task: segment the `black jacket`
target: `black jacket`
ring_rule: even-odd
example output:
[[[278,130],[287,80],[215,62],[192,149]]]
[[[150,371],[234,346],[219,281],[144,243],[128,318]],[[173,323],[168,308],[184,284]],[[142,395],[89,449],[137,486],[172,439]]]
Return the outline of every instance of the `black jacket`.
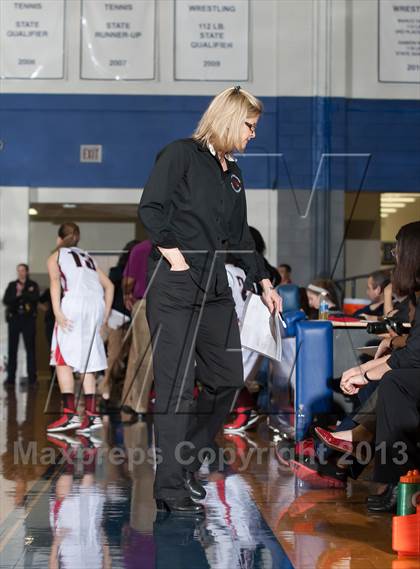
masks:
[[[32,317],[36,317],[37,311],[37,306],[39,298],[39,289],[38,284],[34,281],[27,279],[26,281],[21,295],[17,297],[16,290],[18,280],[12,281],[8,284],[3,298],[3,302],[6,306],[6,320],[10,320],[13,316],[22,315]]]
[[[387,363],[392,369],[404,368],[405,369],[420,368],[420,302],[417,301],[417,304],[415,314],[415,319],[412,323],[412,327],[408,336],[406,346],[402,348],[393,351]]]
[[[124,267],[117,265],[109,269],[109,278],[114,285],[114,296],[113,301],[112,308],[124,314],[129,317],[131,313],[125,308],[123,294],[122,283]]]
[[[228,170],[224,173],[217,158],[206,148],[191,139],[182,139],[169,144],[158,154],[155,165],[147,182],[139,206],[139,215],[154,246],[151,255],[152,259],[157,260],[162,256],[155,246],[166,248],[179,247],[191,268],[192,275],[204,283],[208,276],[214,261],[211,284],[216,290],[221,290],[227,286],[227,279],[224,264],[224,253],[227,249],[232,250],[247,274],[245,287],[251,290],[253,282],[269,277],[265,269],[263,259],[255,251],[255,244],[248,229],[246,198],[241,171],[236,162],[227,161]]]

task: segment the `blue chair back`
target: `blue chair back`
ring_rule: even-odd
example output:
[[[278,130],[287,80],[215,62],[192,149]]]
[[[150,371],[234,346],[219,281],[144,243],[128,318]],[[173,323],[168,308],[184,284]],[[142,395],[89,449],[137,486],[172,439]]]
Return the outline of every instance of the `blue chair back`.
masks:
[[[300,291],[298,286],[294,284],[287,284],[285,285],[278,285],[277,290],[278,294],[282,297],[283,301],[283,313],[291,311],[295,311],[300,309]]]

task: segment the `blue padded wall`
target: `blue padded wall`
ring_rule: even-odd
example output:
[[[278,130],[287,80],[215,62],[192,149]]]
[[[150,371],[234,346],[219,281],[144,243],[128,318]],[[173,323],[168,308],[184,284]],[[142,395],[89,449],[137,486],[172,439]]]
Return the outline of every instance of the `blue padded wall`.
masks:
[[[144,185],[158,149],[173,139],[190,135],[211,98],[202,96],[185,96],[45,94],[0,94],[0,139],[5,143],[0,155],[0,185],[9,186],[90,187],[119,187],[136,188]],[[371,153],[372,157],[364,186],[364,190],[387,191],[420,191],[420,161],[418,157],[420,142],[420,100],[375,100],[311,97],[263,97],[265,113],[258,126],[258,138],[249,145],[248,153],[283,155],[240,158],[247,186],[251,188],[274,188],[283,191],[311,188],[322,152],[341,153]],[[332,158],[326,166],[332,189],[358,189],[366,162],[363,158]],[[79,159],[80,144],[103,144],[103,164],[80,164]],[[319,188],[323,188],[325,178],[321,178]]]

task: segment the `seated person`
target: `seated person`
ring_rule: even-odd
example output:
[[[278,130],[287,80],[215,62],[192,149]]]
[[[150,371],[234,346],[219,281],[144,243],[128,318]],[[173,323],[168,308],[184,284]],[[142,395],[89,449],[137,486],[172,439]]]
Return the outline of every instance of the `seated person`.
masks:
[[[389,271],[378,270],[370,274],[368,278],[367,285],[366,294],[371,302],[370,304],[356,311],[353,315],[354,317],[363,318],[373,321],[384,315],[384,289],[390,282],[390,276]]]
[[[375,360],[349,370],[344,373],[340,384],[343,392],[348,395],[354,395],[366,389],[378,388],[369,399],[366,404],[353,419],[355,426],[348,430],[342,430],[344,421],[334,433],[317,427],[314,432],[327,446],[335,450],[358,455],[354,443],[365,441],[375,441],[375,460],[374,481],[384,484],[381,494],[368,497],[368,510],[374,512],[390,512],[395,510],[397,498],[397,486],[400,476],[420,465],[420,450],[418,445],[420,422],[420,302],[417,302],[412,328],[405,340],[401,340],[394,346],[394,338],[387,338],[382,341]],[[420,299],[420,221],[404,225],[397,234],[397,263],[393,278],[393,286],[398,293],[406,292],[410,298]],[[365,414],[366,423],[360,411],[366,411],[366,407],[370,408],[370,412]],[[390,348],[395,348],[390,355],[388,352]]]
[[[334,283],[331,279],[315,279],[306,288],[306,290],[310,311],[308,315],[309,319],[318,319],[319,315],[319,309],[322,298],[325,297],[328,304],[329,313],[332,315],[342,315],[340,304],[336,287]]]

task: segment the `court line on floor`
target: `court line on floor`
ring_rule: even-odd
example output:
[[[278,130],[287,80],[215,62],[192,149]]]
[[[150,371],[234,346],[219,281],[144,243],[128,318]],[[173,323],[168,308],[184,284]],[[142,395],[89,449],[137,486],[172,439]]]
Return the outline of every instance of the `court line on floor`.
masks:
[[[19,527],[26,520],[41,497],[50,486],[54,480],[58,477],[62,470],[62,468],[58,468],[58,465],[51,465],[44,474],[32,487],[29,495],[25,495],[25,499],[27,499],[29,503],[26,507],[24,515],[15,508],[7,517],[1,525],[0,528],[0,553],[4,550],[7,545]],[[36,494],[31,500],[30,494],[32,494]]]

